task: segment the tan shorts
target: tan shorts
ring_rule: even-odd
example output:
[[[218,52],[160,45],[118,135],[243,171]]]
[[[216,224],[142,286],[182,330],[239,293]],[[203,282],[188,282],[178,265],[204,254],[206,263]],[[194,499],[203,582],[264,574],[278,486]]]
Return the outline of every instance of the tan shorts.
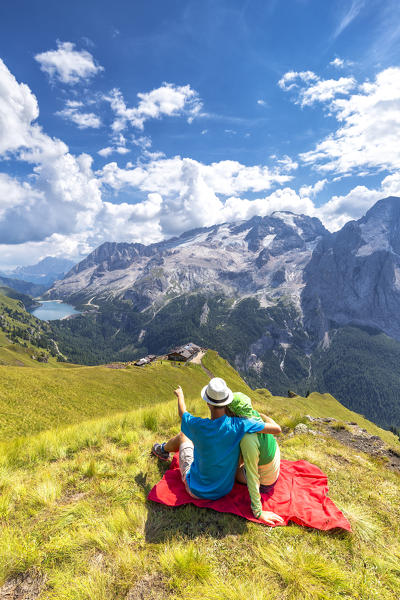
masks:
[[[188,440],[182,443],[179,448],[179,464],[182,480],[185,486],[186,491],[194,498],[198,499],[191,491],[186,481],[186,477],[189,471],[194,459],[194,446],[192,440]]]

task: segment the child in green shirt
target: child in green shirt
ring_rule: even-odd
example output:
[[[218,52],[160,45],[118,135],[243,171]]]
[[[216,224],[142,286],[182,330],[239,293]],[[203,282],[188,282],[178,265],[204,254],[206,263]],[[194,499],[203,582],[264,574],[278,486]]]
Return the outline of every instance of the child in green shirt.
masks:
[[[274,513],[262,510],[260,492],[266,491],[278,480],[280,465],[280,452],[279,447],[273,435],[269,434],[246,434],[242,439],[240,444],[241,452],[244,462],[244,466],[239,466],[236,476],[236,480],[242,483],[247,483],[251,501],[251,505],[254,516],[269,524],[283,524],[283,519]],[[263,420],[260,414],[252,408],[251,399],[245,394],[238,392],[233,394],[233,400],[229,407],[231,414],[235,416]],[[268,422],[275,423],[272,419],[263,415],[264,419]]]

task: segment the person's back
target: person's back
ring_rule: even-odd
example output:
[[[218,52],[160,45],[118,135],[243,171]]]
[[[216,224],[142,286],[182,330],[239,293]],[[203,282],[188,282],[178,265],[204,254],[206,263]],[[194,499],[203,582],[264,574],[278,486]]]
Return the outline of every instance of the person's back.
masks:
[[[239,467],[235,478],[241,483],[247,483],[251,502],[251,507],[254,515],[257,519],[266,514],[263,510],[260,495],[260,491],[265,493],[273,486],[279,477],[280,467],[280,451],[276,439],[269,433],[257,433],[256,435],[248,434],[244,435],[240,443],[240,447],[245,466]],[[230,412],[235,415],[234,420],[240,417],[262,420],[260,414],[252,408],[251,399],[246,395],[239,392],[233,393],[233,400],[230,406]],[[264,419],[270,422],[274,421],[264,415]],[[270,519],[273,513],[268,513]]]
[[[181,431],[194,443],[194,458],[190,469],[186,476],[186,481],[192,493],[199,498],[216,499],[221,497],[230,492],[233,486],[240,453],[240,441],[246,433],[254,433],[259,431],[263,428],[263,424],[251,419],[232,419],[225,415],[215,419],[206,419],[192,416],[189,412],[185,412],[182,417]]]
[[[226,415],[226,406],[232,402],[233,393],[222,378],[214,378],[201,390],[201,396],[207,404],[210,411],[211,419],[196,417],[187,412],[183,392],[180,387],[175,390],[178,401],[178,413],[181,420],[181,432],[166,442],[153,444],[152,453],[160,459],[165,461],[169,460],[170,452],[179,452],[179,466],[183,483],[188,494],[194,497],[215,500],[229,493],[234,485],[236,470],[238,465],[240,441],[246,433],[275,433],[280,431],[280,427],[276,423],[266,424],[259,420],[238,418],[234,420]]]

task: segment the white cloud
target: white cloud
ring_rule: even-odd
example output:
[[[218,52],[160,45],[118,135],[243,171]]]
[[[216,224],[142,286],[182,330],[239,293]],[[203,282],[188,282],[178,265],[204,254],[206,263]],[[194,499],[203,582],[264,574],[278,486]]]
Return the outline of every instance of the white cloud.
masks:
[[[133,144],[139,147],[143,150],[147,150],[152,146],[152,142],[151,138],[147,136],[143,136],[137,137],[133,136],[132,140]]]
[[[8,211],[17,207],[24,206],[27,211],[32,204],[33,204],[35,200],[43,198],[43,194],[33,188],[26,182],[21,182],[5,173],[0,173],[0,221],[5,216]]]
[[[357,218],[377,200],[384,195],[400,193],[400,175],[395,171],[383,180],[380,188],[374,191],[360,185],[344,196],[334,196],[328,203],[317,209],[313,200],[328,182],[324,178],[297,191],[288,186],[298,165],[290,156],[271,157],[274,166],[258,165],[247,166],[237,161],[224,160],[208,164],[178,156],[167,158],[162,154],[149,152],[151,141],[145,136],[136,137],[131,141],[143,148],[142,163],[128,163],[124,169],[115,162],[108,163],[99,172],[93,172],[91,157],[84,153],[75,157],[61,140],[48,136],[36,122],[39,113],[36,98],[25,84],[19,84],[0,61],[0,155],[29,163],[33,169],[24,182],[0,172],[0,253],[2,266],[35,261],[47,255],[81,257],[106,240],[151,243],[192,228],[270,214],[276,210],[286,210],[320,217],[328,228],[335,229],[351,218]],[[348,127],[361,126],[358,120],[363,114],[363,126],[372,122],[370,110],[385,109],[385,114],[396,115],[398,91],[396,76],[400,70],[395,70],[361,86],[361,92],[347,99],[326,100],[334,109],[343,131]],[[113,144],[98,151],[101,156],[128,153],[127,141],[121,130],[114,133]],[[109,189],[117,194],[121,190],[138,200],[135,204],[110,201]],[[289,77],[285,85],[304,83],[315,85],[317,76],[305,73],[301,78]],[[184,102],[180,109],[168,108],[161,103],[158,108],[164,114],[187,114]],[[69,101],[66,107],[79,112],[84,108],[81,101]],[[396,154],[394,141],[390,150]],[[272,186],[281,186],[275,192]],[[323,155],[322,163],[328,159]],[[332,143],[338,141],[332,136]],[[256,199],[246,198],[255,195]]]
[[[351,220],[360,218],[376,201],[383,197],[382,190],[371,190],[364,186],[357,186],[344,196],[334,196],[327,202],[318,209],[318,216],[329,230],[334,231],[338,230],[347,222]]]
[[[98,151],[98,154],[103,157],[107,157],[111,155],[115,150],[113,147],[108,146],[103,148]]]
[[[101,119],[95,114],[91,112],[83,112],[80,110],[83,106],[83,102],[71,101],[67,101],[66,106],[63,110],[56,112],[55,114],[63,118],[72,122],[77,125],[79,129],[94,128],[99,128],[102,124]]]
[[[103,157],[107,157],[114,153],[123,154],[121,155],[126,154],[130,152],[130,150],[124,146],[110,147],[111,146],[103,148],[102,149],[98,151],[98,154]]]
[[[145,121],[152,119],[159,119],[164,116],[186,116],[190,122],[201,113],[202,104],[197,92],[189,86],[191,85],[179,86],[169,83],[165,83],[160,87],[155,89],[147,93],[141,93],[137,94],[139,101],[138,105],[132,108],[128,108],[120,90],[114,89],[105,99],[109,101],[112,109],[116,116],[112,126],[113,132],[118,133],[122,131],[129,125],[143,131]]]
[[[285,91],[288,91],[299,86],[298,82],[295,80],[299,80],[304,83],[308,83],[318,80],[319,78],[314,72],[310,71],[305,71],[299,72],[291,71],[284,74],[278,82],[279,87]]]
[[[19,84],[0,58],[0,154],[4,154],[16,150],[21,147],[28,145],[32,135],[31,124],[39,115],[39,110],[36,98],[32,93],[28,86],[23,83]]]
[[[266,102],[262,99],[258,99],[257,102],[258,105],[262,106],[266,106]]]
[[[40,65],[41,70],[48,74],[52,81],[56,79],[65,84],[73,85],[82,80],[87,80],[105,69],[96,63],[91,53],[86,50],[75,50],[75,44],[70,42],[63,42],[57,41],[58,50],[51,50],[36,55],[35,59]]]
[[[365,0],[352,0],[351,4],[344,14],[342,14],[335,30],[332,37],[336,38],[346,29],[359,14],[365,5]]]
[[[287,183],[297,165],[286,156],[272,168],[262,165],[247,166],[235,161],[221,161],[207,165],[191,159],[178,157],[168,159],[158,153],[150,153],[146,148],[148,162],[120,169],[116,163],[109,163],[98,173],[92,172],[92,158],[86,154],[74,156],[62,141],[48,136],[35,122],[38,115],[37,100],[27,86],[18,83],[1,62],[0,77],[0,121],[2,125],[2,153],[32,165],[29,182],[20,182],[4,174],[0,178],[0,192],[4,198],[0,214],[0,237],[3,247],[12,245],[16,248],[14,256],[20,256],[23,247],[30,252],[29,260],[44,253],[56,255],[67,238],[71,240],[65,253],[86,251],[107,240],[152,242],[197,226],[209,225],[226,219],[233,212],[233,201],[225,203],[223,198],[249,192],[260,192]],[[103,188],[108,185],[117,192],[122,188],[131,188],[144,199],[135,204],[113,203],[103,199]],[[126,140],[121,131],[114,136],[115,146],[101,149],[100,154],[106,155],[114,151],[121,154],[127,152]],[[157,109],[166,114],[174,114],[179,110],[186,110],[184,102],[172,105],[161,103]],[[82,102],[70,100],[66,108],[76,111],[82,111]],[[145,148],[150,147],[150,140],[143,136],[133,140]],[[9,248],[5,260],[11,261]]]
[[[397,170],[400,166],[400,147],[398,142],[400,135],[400,68],[392,67],[380,72],[373,82],[368,81],[359,87],[360,92],[352,95],[347,98],[335,99],[329,103],[330,112],[335,115],[340,127],[318,144],[315,149],[300,155],[304,163],[311,165],[323,172],[331,171],[340,174],[348,174],[361,170],[365,173],[371,169],[390,170]]]
[[[333,79],[324,80],[319,78],[316,74],[310,71],[297,72],[291,71],[283,75],[283,76],[278,82],[279,87],[287,92],[289,91],[296,92],[296,98],[295,102],[301,104],[301,106],[309,106],[317,102],[325,102],[331,100],[337,95],[347,95],[356,85],[354,78],[348,78],[342,77],[337,80]]]
[[[328,229],[332,231],[338,230],[348,221],[361,218],[378,200],[390,196],[400,196],[400,171],[385,177],[376,189],[370,189],[363,185],[356,186],[346,194],[342,196],[334,196],[326,203],[317,209],[317,215]]]
[[[301,187],[299,193],[301,197],[306,197],[313,198],[319,194],[326,185],[328,181],[327,179],[323,179],[318,181],[313,185],[305,185]]]
[[[132,168],[122,169],[114,162],[106,164],[98,174],[101,181],[116,190],[128,186],[137,187],[144,192],[155,192],[165,195],[173,194],[181,192],[185,179],[182,173],[188,171],[187,164],[195,165],[208,185],[212,188],[215,193],[227,196],[250,191],[257,192],[270,189],[274,184],[285,184],[293,178],[287,172],[296,168],[298,164],[285,157],[282,166],[271,169],[266,166],[246,166],[236,161],[221,161],[207,165],[191,159],[178,156],[172,158],[156,158],[143,165]]]
[[[342,77],[337,80],[332,79],[326,80],[321,80],[305,89],[302,90],[300,96],[300,102],[302,106],[309,106],[317,102],[325,102],[333,99],[337,94],[346,95],[355,87],[356,83],[352,77],[348,78]]]
[[[342,59],[338,57],[337,57],[331,61],[330,62],[329,64],[335,67],[339,68],[343,68],[345,64],[345,61]]]
[[[236,197],[228,198],[223,208],[221,221],[232,221],[245,220],[257,215],[262,216],[269,215],[276,211],[287,210],[299,214],[315,215],[315,208],[313,202],[308,198],[301,197],[291,188],[287,187],[275,191],[266,197],[253,200],[249,200]]]

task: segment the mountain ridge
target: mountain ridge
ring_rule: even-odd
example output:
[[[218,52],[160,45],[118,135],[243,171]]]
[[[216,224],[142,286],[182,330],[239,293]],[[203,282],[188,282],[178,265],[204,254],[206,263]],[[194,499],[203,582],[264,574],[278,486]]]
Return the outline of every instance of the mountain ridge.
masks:
[[[334,393],[346,406],[353,407],[354,389],[364,389],[364,402],[355,408],[386,427],[400,427],[399,380],[389,356],[400,357],[400,253],[400,222],[399,197],[379,200],[361,219],[347,223],[340,231],[330,234],[316,219],[285,212],[231,224],[223,224],[184,233],[178,238],[150,246],[107,244],[90,256],[91,265],[59,282],[48,294],[84,305],[92,298],[100,308],[75,319],[55,325],[63,353],[93,365],[103,360],[101,348],[107,348],[107,360],[137,358],[150,352],[156,354],[190,339],[201,345],[215,348],[233,364],[252,385],[271,387],[274,394],[283,394],[290,388],[304,394],[313,387]],[[119,248],[126,253],[121,256],[115,252]]]

